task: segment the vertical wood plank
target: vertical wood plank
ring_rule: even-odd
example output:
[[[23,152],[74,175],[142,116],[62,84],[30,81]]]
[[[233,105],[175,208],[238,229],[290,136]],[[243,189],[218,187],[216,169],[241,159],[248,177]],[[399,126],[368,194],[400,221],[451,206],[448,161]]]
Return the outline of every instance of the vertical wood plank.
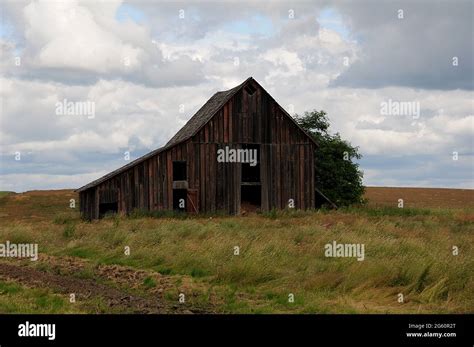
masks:
[[[224,142],[227,143],[229,142],[229,136],[228,138],[229,133],[228,128],[228,122],[229,118],[228,111],[228,104],[227,104],[225,105],[224,106],[224,117],[223,121],[224,123],[224,127],[223,132],[224,130],[223,138],[224,136]]]
[[[232,100],[231,99],[228,103],[227,101],[228,109],[229,127],[229,135],[228,140],[231,144],[233,141],[233,136],[234,120],[232,104]]]
[[[171,151],[167,151],[167,163],[166,161],[167,168],[167,188],[166,186],[168,198],[167,204],[167,207],[170,211],[173,207],[173,203],[172,184],[172,155]]]

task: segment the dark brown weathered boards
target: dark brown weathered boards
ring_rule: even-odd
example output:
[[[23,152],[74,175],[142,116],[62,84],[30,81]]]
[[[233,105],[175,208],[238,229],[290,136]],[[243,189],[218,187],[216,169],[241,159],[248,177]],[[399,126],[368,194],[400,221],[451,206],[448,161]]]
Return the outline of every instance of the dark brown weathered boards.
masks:
[[[297,124],[294,119],[251,77],[233,89],[214,94],[166,145],[80,188],[80,205],[82,216],[87,219],[97,219],[109,212],[129,213],[135,209],[156,211],[163,210],[181,210],[189,213],[225,211],[230,214],[239,214],[253,209],[267,211],[273,208],[282,209],[290,206],[299,209],[306,209],[315,207],[314,164],[314,152],[317,144]],[[247,162],[218,161],[220,150],[227,150],[247,150],[257,154],[256,166],[252,166]]]

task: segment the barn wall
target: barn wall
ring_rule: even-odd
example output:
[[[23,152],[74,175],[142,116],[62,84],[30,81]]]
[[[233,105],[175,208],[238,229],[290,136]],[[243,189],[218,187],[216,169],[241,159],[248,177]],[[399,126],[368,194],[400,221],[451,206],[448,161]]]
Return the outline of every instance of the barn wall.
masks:
[[[87,190],[80,192],[80,208],[81,214],[84,218],[89,220],[92,219],[98,218],[98,212],[96,217],[95,211],[96,205],[97,205],[95,199],[95,188],[91,188]]]
[[[296,208],[306,209],[314,207],[314,144],[284,113],[275,101],[259,87],[252,96],[242,89],[237,93],[223,107],[192,139],[196,147],[197,167],[200,162],[205,163],[197,172],[195,188],[200,189],[200,201],[203,211],[223,210],[233,214],[240,213],[240,203],[241,165],[236,163],[217,163],[216,156],[217,150],[226,146],[230,148],[241,148],[241,144],[260,144],[260,152],[262,209],[266,211],[274,207],[282,209],[288,206],[289,199],[293,198]]]

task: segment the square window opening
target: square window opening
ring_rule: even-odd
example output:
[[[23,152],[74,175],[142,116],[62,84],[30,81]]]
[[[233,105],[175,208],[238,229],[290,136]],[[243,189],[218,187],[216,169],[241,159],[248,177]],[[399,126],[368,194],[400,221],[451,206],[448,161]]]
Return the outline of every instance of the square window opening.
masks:
[[[187,180],[187,176],[186,161],[174,161],[173,164],[173,181],[185,181]]]

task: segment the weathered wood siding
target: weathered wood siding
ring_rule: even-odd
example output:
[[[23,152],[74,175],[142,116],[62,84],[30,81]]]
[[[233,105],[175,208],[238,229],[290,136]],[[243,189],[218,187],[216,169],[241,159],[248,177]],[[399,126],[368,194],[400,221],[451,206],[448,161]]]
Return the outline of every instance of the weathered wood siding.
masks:
[[[227,146],[240,149],[242,144],[260,144],[259,156],[262,193],[261,204],[262,210],[266,211],[274,207],[280,209],[287,207],[290,199],[294,200],[296,208],[304,209],[313,208],[315,203],[314,188],[314,143],[286,115],[272,97],[260,88],[250,95],[243,89],[236,93],[212,119],[191,140],[197,147],[199,162],[204,163],[195,179],[195,188],[201,183],[200,201],[204,211],[223,210],[233,214],[240,212],[240,203],[241,165],[236,163],[216,163],[216,150]]]

